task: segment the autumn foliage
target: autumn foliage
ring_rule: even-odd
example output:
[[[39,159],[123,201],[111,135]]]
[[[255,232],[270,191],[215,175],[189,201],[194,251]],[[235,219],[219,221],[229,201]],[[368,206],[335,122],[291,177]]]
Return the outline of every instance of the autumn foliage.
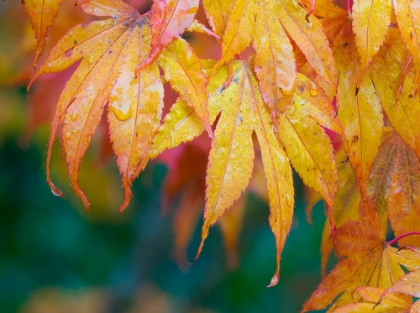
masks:
[[[200,214],[199,209],[205,198],[204,223],[198,257],[211,227],[225,214],[220,224],[228,249],[234,249],[245,203],[241,196],[249,185],[266,196],[270,206],[269,224],[274,234],[277,250],[277,267],[269,286],[275,286],[279,279],[281,253],[291,226],[294,206],[292,166],[308,188],[312,204],[319,199],[325,200],[327,216],[321,246],[324,275],[329,256],[334,250],[340,261],[324,279],[304,306],[303,311],[318,310],[330,307],[328,312],[420,312],[420,301],[413,304],[412,297],[420,297],[420,129],[420,104],[418,90],[420,82],[420,6],[418,0],[356,0],[344,10],[329,0],[218,0],[155,0],[150,10],[143,14],[121,0],[81,0],[75,3],[80,9],[94,17],[89,23],[77,25],[66,33],[42,60],[42,54],[47,34],[60,7],[60,0],[25,0],[24,4],[38,41],[36,56],[37,67],[29,86],[43,75],[61,72],[75,64],[75,71],[67,81],[56,105],[48,147],[47,180],[54,194],[63,195],[51,180],[50,163],[53,143],[60,132],[72,187],[88,210],[89,201],[79,186],[79,168],[94,134],[105,115],[110,141],[122,179],[124,198],[120,208],[121,212],[128,206],[132,195],[131,186],[148,162],[169,149],[184,145],[184,154],[178,157],[165,186],[168,202],[174,193],[187,185],[176,219],[176,243],[180,260]],[[220,48],[221,56],[216,59],[201,59],[187,40],[182,37],[186,32],[201,32]],[[169,84],[178,97],[163,117],[165,84]],[[203,6],[207,20],[197,21],[196,15],[199,5]],[[391,231],[396,239],[386,240]]]

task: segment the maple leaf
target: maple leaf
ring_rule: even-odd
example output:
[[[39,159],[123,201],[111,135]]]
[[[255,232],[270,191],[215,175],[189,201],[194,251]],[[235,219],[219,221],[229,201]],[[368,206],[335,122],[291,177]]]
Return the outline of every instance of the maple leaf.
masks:
[[[271,212],[269,221],[276,238],[277,256],[277,268],[270,285],[276,285],[279,279],[280,259],[280,254],[292,221],[293,209],[293,188],[290,164],[275,135],[269,114],[259,92],[257,81],[245,62],[232,62],[233,72],[231,84],[225,89],[218,92],[219,101],[209,101],[209,114],[215,116],[221,111],[210,153],[206,181],[206,200],[202,240],[197,255],[201,252],[204,241],[208,235],[209,227],[236,201],[247,186],[252,173],[254,154],[254,150],[252,142],[252,134],[255,130],[259,142],[265,171]],[[227,105],[220,105],[227,102]]]
[[[207,170],[206,185],[206,201],[201,243],[196,258],[200,254],[205,240],[208,235],[209,229],[237,200],[248,185],[252,173],[254,157],[254,151],[251,134],[256,133],[260,146],[269,195],[269,199],[271,211],[270,218],[270,224],[276,238],[277,254],[277,268],[270,285],[274,285],[278,282],[280,265],[280,253],[283,248],[286,236],[290,228],[293,212],[293,189],[290,163],[275,134],[271,119],[259,92],[257,81],[248,64],[242,61],[233,61],[230,67],[224,66],[218,68],[212,76],[208,85],[209,99],[208,103],[211,123],[221,113],[212,143]],[[165,149],[174,147],[180,143],[188,141],[201,134],[204,129],[194,112],[186,107],[182,101],[178,101],[167,115],[156,136],[151,155],[156,156]],[[225,88],[224,84],[229,75],[229,67],[232,71],[232,78],[229,85]]]
[[[207,171],[205,220],[202,232],[202,241],[197,256],[200,252],[211,225],[215,223],[224,212],[236,201],[247,186],[252,173],[254,154],[252,142],[252,132],[256,132],[260,145],[268,185],[271,210],[270,224],[276,236],[277,256],[277,269],[272,281],[273,285],[277,283],[278,278],[280,255],[285,239],[290,227],[293,210],[293,191],[291,169],[286,155],[275,136],[269,114],[259,92],[257,82],[248,65],[241,61],[235,61],[232,65],[232,82],[226,89],[223,85],[229,74],[227,67],[220,67],[211,78],[208,85],[210,121],[214,121],[219,113],[222,112],[217,126],[210,153]],[[203,131],[203,126],[199,124],[196,115],[179,100],[166,117],[155,140],[152,155],[156,155],[166,148],[171,148],[182,142],[190,140]]]
[[[326,19],[323,23],[327,36],[332,42],[332,48],[336,61],[337,68],[340,73],[338,81],[337,92],[338,116],[344,131],[345,139],[344,147],[354,170],[362,192],[366,198],[366,187],[372,165],[378,150],[383,129],[383,117],[380,102],[370,78],[369,75],[364,75],[359,88],[357,81],[360,70],[359,65],[359,59],[349,18],[344,14],[330,20]]]
[[[299,174],[306,185],[315,189],[326,201],[329,207],[333,206],[336,189],[337,174],[333,149],[329,138],[320,125],[341,133],[341,127],[340,123],[335,117],[335,111],[328,97],[323,94],[322,90],[318,90],[315,84],[307,79],[303,75],[299,75],[296,90],[293,96],[292,104],[288,105],[286,111],[279,116],[279,135],[293,166]],[[313,145],[314,141],[318,144]]]
[[[22,2],[26,10],[33,29],[34,29],[37,40],[37,49],[36,53],[35,62],[36,63],[42,52],[46,43],[46,39],[49,29],[52,25],[56,16],[57,16],[61,0],[24,0]]]
[[[296,75],[296,67],[291,43],[287,36],[286,32],[291,36],[306,57],[308,61],[315,70],[321,76],[331,85],[335,85],[336,75],[333,57],[327,41],[322,31],[322,27],[317,19],[309,16],[309,23],[305,19],[306,11],[296,3],[288,0],[279,2],[273,1],[237,0],[234,5],[228,20],[224,20],[225,30],[222,43],[222,56],[215,68],[225,63],[241,52],[252,42],[255,52],[254,68],[257,75],[262,96],[272,112],[275,106],[282,97],[282,90],[288,94],[293,88]],[[216,20],[215,16],[220,12],[214,9],[206,11],[210,20]]]
[[[367,68],[371,63],[373,58],[378,52],[385,39],[388,30],[388,26],[391,22],[392,2],[391,0],[355,0],[353,4],[353,10],[352,14],[353,22],[353,29],[355,36],[355,42],[359,51],[361,67],[357,80],[357,88],[361,85],[363,77]]]
[[[78,172],[80,164],[98,124],[107,103],[109,108],[108,119],[110,126],[110,136],[125,190],[124,201],[120,208],[121,212],[128,204],[131,196],[131,183],[147,163],[154,136],[159,125],[163,102],[163,88],[158,67],[155,62],[135,75],[137,65],[149,57],[152,47],[152,35],[150,27],[150,14],[140,15],[138,11],[118,0],[94,0],[81,5],[82,9],[89,14],[111,18],[76,26],[65,35],[51,52],[45,62],[31,80],[30,84],[41,75],[58,72],[81,60],[79,65],[67,84],[59,99],[52,124],[47,159],[47,179],[54,194],[61,195],[61,191],[51,183],[49,167],[53,141],[59,125],[64,122],[62,141],[67,160],[72,187],[88,209],[90,203],[78,185]],[[188,104],[198,109],[197,115],[204,118],[202,99],[198,88],[194,96],[186,96],[185,92],[190,94],[192,87],[186,86],[193,76],[197,85],[206,85],[205,77],[201,70],[199,61],[186,42],[181,39],[177,39],[165,49],[165,54],[160,63],[163,67],[167,62],[173,63],[174,69],[165,69],[165,76],[171,76],[175,72],[188,80],[186,84],[178,83],[174,87],[180,91],[181,97],[193,102]],[[163,23],[170,23],[165,14]],[[167,38],[164,30],[158,33]],[[183,23],[178,30],[189,25]],[[186,87],[183,91],[177,86]],[[171,30],[172,38],[176,37]]]
[[[420,162],[416,155],[398,135],[394,131],[386,135],[380,148],[371,174],[371,181],[368,190],[375,207],[379,214],[389,218],[395,236],[399,236],[408,232],[419,231],[420,229],[416,222],[420,215]],[[412,236],[399,240],[400,246],[409,245],[419,246],[420,241],[418,236]]]
[[[416,153],[420,159],[420,120],[417,118],[420,114],[420,101],[418,95],[414,96],[410,95],[412,89],[414,84],[414,73],[410,72],[406,73],[404,65],[405,61],[408,57],[408,52],[401,38],[400,33],[397,29],[390,29],[387,40],[372,64],[372,79],[375,85],[376,92],[380,98],[383,108],[395,130],[401,137]],[[401,80],[403,83],[400,91],[400,84]]]
[[[408,250],[398,250],[384,241],[378,215],[372,206],[368,203],[360,202],[360,221],[349,221],[337,230],[336,235],[336,246],[338,255],[346,258],[338,263],[336,267],[331,271],[304,305],[303,311],[322,309],[332,302],[338,297],[332,308],[339,307],[353,302],[352,298],[350,294],[356,287],[361,286],[386,288],[393,285],[397,280],[405,275],[402,265],[411,272],[420,268],[420,259],[418,254]]]
[[[416,224],[412,222],[417,219],[419,201],[417,195],[419,162],[413,152],[399,137],[396,133],[391,130],[387,129],[384,134],[381,145],[372,167],[369,179],[367,183],[367,193],[379,216],[383,234],[386,234],[388,218],[392,221],[391,225],[396,236],[412,231],[417,231]],[[335,199],[334,212],[334,219],[338,228],[351,219],[355,221],[359,219],[358,205],[360,198],[360,193],[352,170],[347,162],[343,163],[339,162],[338,167],[338,191]],[[326,221],[323,232],[321,248],[322,254],[322,270],[324,274],[328,259],[333,247],[333,241],[331,237],[329,222]],[[400,240],[400,245],[417,245],[419,238],[414,235]],[[345,159],[343,152],[341,149],[337,155],[337,159]],[[409,197],[404,190],[411,190]]]

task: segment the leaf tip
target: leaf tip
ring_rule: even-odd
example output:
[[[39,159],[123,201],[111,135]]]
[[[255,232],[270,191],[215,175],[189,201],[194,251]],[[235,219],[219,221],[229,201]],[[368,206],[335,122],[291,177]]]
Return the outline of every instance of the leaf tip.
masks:
[[[199,255],[200,255],[204,245],[204,241],[205,241],[208,235],[209,229],[209,225],[206,219],[202,228],[202,230],[201,241],[195,257],[194,260],[194,262],[198,259]]]
[[[81,196],[82,201],[86,209],[86,212],[89,213],[90,211],[90,204],[85,195],[83,193],[83,196]]]
[[[214,133],[209,122],[207,122],[206,125],[206,130],[209,136],[209,138],[213,140],[214,138]]]
[[[201,253],[204,243],[204,240],[206,239],[202,239],[199,247],[196,254],[193,263],[192,261],[192,265],[199,257]]]
[[[130,202],[132,194],[130,185],[126,183],[124,185],[124,200],[119,209],[119,213],[121,213],[122,214],[128,206]]]
[[[89,213],[89,210],[90,204],[86,196],[82,190],[80,188],[77,182],[78,175],[73,175],[71,180],[71,184],[75,193],[82,201],[86,209],[86,212]]]

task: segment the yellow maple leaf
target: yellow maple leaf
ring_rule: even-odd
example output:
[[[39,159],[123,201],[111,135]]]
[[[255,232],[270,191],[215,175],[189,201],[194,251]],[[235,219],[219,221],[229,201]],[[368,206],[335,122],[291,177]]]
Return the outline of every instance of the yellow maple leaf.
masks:
[[[413,96],[410,94],[414,84],[414,73],[409,71],[407,74],[404,66],[406,59],[410,56],[401,37],[400,32],[396,29],[390,29],[387,40],[375,59],[372,64],[372,79],[375,85],[375,89],[381,101],[384,110],[393,127],[401,137],[416,153],[420,158],[420,120],[418,117],[420,114],[420,101],[418,95]],[[402,82],[401,91],[400,84]]]
[[[331,312],[336,313],[371,313],[369,312],[378,313],[410,313],[414,313],[418,311],[410,311],[410,308],[413,309],[412,302],[411,298],[404,296],[390,295],[382,300],[381,303],[377,304],[381,296],[385,289],[380,288],[370,287],[357,287],[353,293],[353,296],[356,292],[360,298],[360,302],[351,303],[334,310],[330,310]]]
[[[247,186],[252,173],[254,154],[252,135],[255,131],[259,142],[269,194],[269,199],[271,211],[269,221],[276,238],[277,254],[277,268],[270,285],[276,285],[279,279],[280,255],[291,224],[293,212],[293,185],[290,164],[275,135],[269,114],[259,92],[257,81],[246,63],[237,61],[232,64],[233,74],[231,84],[225,89],[222,83],[215,92],[217,96],[210,96],[209,105],[210,116],[217,116],[221,111],[221,116],[218,122],[209,158],[206,181],[207,186],[206,193],[205,219],[202,232],[202,242],[197,253],[197,257],[202,249],[204,241],[208,235],[209,227],[216,222],[219,218],[239,197]],[[229,74],[225,69],[225,78]]]
[[[380,102],[369,75],[364,75],[359,88],[357,83],[358,77],[360,71],[359,60],[350,21],[345,14],[331,20],[326,20],[324,25],[326,32],[332,43],[332,49],[336,60],[337,68],[340,72],[337,90],[338,117],[344,130],[345,142],[344,147],[354,170],[363,195],[366,195],[366,187],[372,165],[378,150],[383,129],[383,117]]]
[[[280,114],[279,119],[279,135],[293,166],[302,178],[306,185],[317,190],[326,201],[329,207],[332,208],[336,191],[337,172],[333,150],[330,140],[320,125],[341,133],[341,127],[340,122],[336,119],[334,110],[328,97],[323,94],[322,90],[317,90],[316,85],[301,75],[298,79],[296,91],[293,96],[293,101],[287,108],[285,112]]]
[[[386,35],[388,31],[388,26],[391,22],[392,4],[392,0],[355,0],[353,6],[352,19],[353,17],[353,31],[355,35],[355,42],[359,52],[360,58],[360,64],[361,68],[357,80],[357,88],[362,84],[362,80],[366,70],[372,61],[373,57],[377,54],[382,44],[384,43]]]
[[[286,34],[286,31],[301,50],[312,67],[322,77],[333,87],[336,82],[336,72],[331,50],[323,33],[321,23],[314,17],[309,17],[309,23],[306,19],[306,11],[295,2],[290,0],[274,1],[237,0],[234,5],[226,25],[222,43],[222,56],[218,63],[217,67],[229,61],[244,50],[252,42],[255,52],[254,68],[257,75],[262,96],[269,107],[270,111],[274,110],[277,103],[282,97],[282,91],[289,94],[293,88],[296,75],[296,68],[292,45]]]

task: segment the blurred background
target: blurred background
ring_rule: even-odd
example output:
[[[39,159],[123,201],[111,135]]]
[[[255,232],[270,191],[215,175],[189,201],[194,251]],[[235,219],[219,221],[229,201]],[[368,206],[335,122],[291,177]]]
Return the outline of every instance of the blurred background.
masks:
[[[323,202],[317,203],[313,211],[313,226],[308,223],[305,214],[306,202],[302,183],[295,174],[296,205],[293,225],[282,254],[280,283],[274,288],[266,288],[275,270],[275,242],[268,223],[269,211],[261,162],[257,157],[253,178],[249,190],[218,226],[213,227],[198,260],[190,266],[199,244],[204,202],[204,176],[209,142],[203,137],[167,153],[151,163],[134,183],[132,203],[122,215],[117,212],[122,199],[121,181],[107,141],[106,123],[102,123],[82,164],[81,185],[92,204],[89,215],[70,188],[66,167],[59,140],[55,143],[51,169],[54,182],[63,190],[66,199],[54,197],[45,181],[45,164],[50,121],[60,92],[74,67],[62,73],[40,78],[28,94],[25,88],[33,70],[36,42],[22,5],[16,1],[8,1],[0,5],[0,312],[44,313],[55,312],[95,313],[128,312],[192,312],[299,312],[303,304],[321,280],[320,249],[321,234],[325,219]],[[72,26],[90,20],[71,0],[61,4],[61,10],[51,31],[43,58],[59,38]],[[220,51],[208,37],[188,35],[187,39],[202,58],[217,57]],[[151,5],[146,1],[133,0],[129,3],[143,12]],[[166,103],[173,103],[176,97],[167,87]]]

